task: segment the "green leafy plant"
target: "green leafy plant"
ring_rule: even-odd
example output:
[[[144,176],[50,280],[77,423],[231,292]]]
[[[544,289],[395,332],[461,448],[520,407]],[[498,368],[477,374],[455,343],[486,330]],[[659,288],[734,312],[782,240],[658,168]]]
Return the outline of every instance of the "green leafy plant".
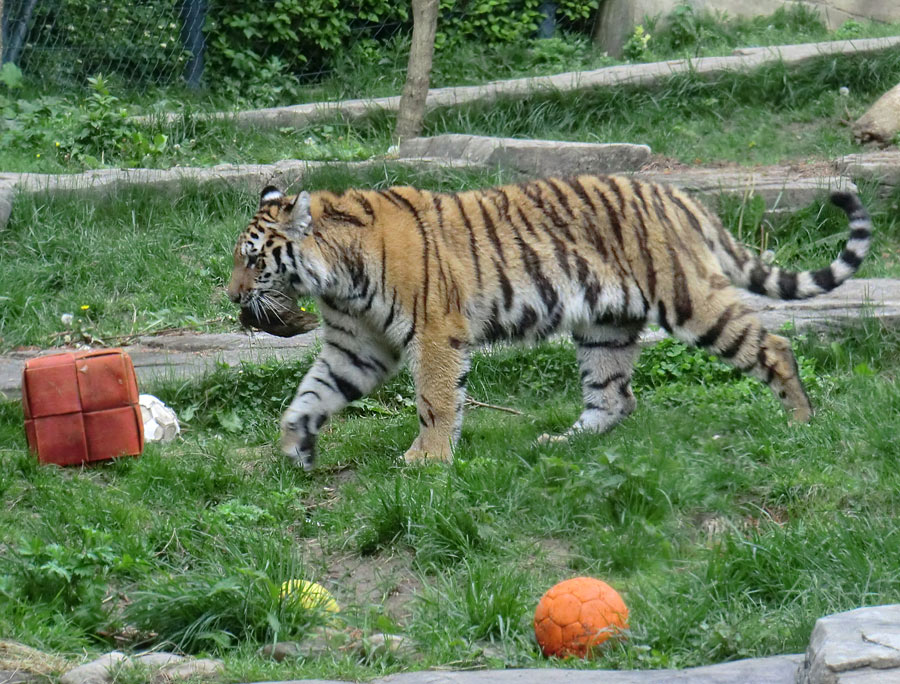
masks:
[[[120,555],[114,547],[112,534],[84,524],[72,537],[64,542],[50,542],[45,537],[31,536],[22,539],[20,543],[12,548],[7,569],[10,573],[15,596],[29,602],[50,603],[69,613],[74,623],[85,630],[95,630],[106,624],[110,619],[104,604],[109,590],[108,581],[117,572],[130,570],[134,563],[133,557]]]
[[[658,387],[674,383],[685,382],[714,383],[732,381],[739,372],[726,363],[712,359],[705,351],[691,347],[671,338],[665,338],[653,346],[643,351],[636,365],[634,379],[635,384],[642,387]]]
[[[842,39],[848,39],[858,37],[863,33],[863,26],[860,22],[853,20],[847,20],[841,24],[835,32],[835,36]]]
[[[128,166],[138,165],[166,150],[167,137],[161,133],[151,137],[145,135],[139,124],[130,118],[128,110],[115,95],[111,93],[104,78],[99,75],[88,79],[92,91],[84,106],[73,113],[68,133],[59,144],[60,153],[80,161],[88,166],[105,165],[107,158],[120,159]]]
[[[24,80],[22,73],[18,66],[10,62],[6,62],[0,69],[0,82],[10,91],[22,88]]]
[[[345,49],[349,38],[363,39],[372,34],[383,24],[403,22],[408,19],[407,7],[382,0],[364,0],[352,6],[335,0],[281,0],[276,3],[259,3],[251,5],[234,0],[228,0],[211,6],[206,28],[209,44],[207,80],[244,99],[264,98],[267,102],[280,94],[296,95],[299,91],[298,76],[305,74],[312,79],[325,68],[327,62]]]
[[[651,40],[651,34],[645,30],[643,24],[638,24],[634,28],[631,34],[623,46],[623,56],[630,61],[645,61],[650,53],[649,45]]]

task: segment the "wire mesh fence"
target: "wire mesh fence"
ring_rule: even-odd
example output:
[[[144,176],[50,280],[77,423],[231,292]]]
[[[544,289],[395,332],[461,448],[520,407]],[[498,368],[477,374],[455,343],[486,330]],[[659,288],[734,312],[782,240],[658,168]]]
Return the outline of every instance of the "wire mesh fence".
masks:
[[[89,78],[102,73],[105,81],[140,92],[155,86],[188,85],[229,94],[251,91],[254,97],[270,88],[288,83],[288,99],[299,94],[296,88],[329,79],[340,82],[348,75],[366,80],[370,72],[394,86],[405,69],[412,22],[410,2],[395,0],[2,0],[2,61],[16,64],[31,81],[53,89],[71,89],[85,86]],[[481,47],[547,35],[547,20],[554,12],[572,28],[589,21],[601,0],[441,0],[437,50],[463,41]]]
[[[2,0],[2,62],[16,64],[30,79],[61,88],[85,86],[89,77],[102,74],[140,92],[150,87],[183,84],[193,88],[203,84],[214,88],[222,80],[254,72],[288,74],[300,81],[312,82],[330,74],[335,53],[409,34],[412,22],[405,3],[393,3],[388,0],[358,0],[354,2],[289,0],[23,0]],[[317,4],[320,16],[309,16],[309,4]]]

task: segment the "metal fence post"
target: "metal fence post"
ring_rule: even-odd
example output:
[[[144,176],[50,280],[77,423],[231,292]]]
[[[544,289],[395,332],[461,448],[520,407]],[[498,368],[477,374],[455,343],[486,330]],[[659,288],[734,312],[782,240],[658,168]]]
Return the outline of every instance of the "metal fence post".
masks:
[[[25,44],[33,11],[37,4],[37,0],[26,0],[23,7],[20,15],[15,22],[15,28],[9,25],[7,29],[8,34],[3,42],[3,46],[4,54],[2,58],[2,62],[11,62],[15,64],[18,62]],[[12,19],[7,17],[6,25],[14,23]]]
[[[0,67],[4,62],[3,58],[7,37],[7,8],[3,0],[0,0]]]
[[[184,77],[188,87],[195,90],[199,88],[204,69],[204,61],[206,44],[203,30],[208,9],[208,0],[185,0],[180,7],[181,21],[181,38],[184,49],[190,53],[190,57],[185,67]]]

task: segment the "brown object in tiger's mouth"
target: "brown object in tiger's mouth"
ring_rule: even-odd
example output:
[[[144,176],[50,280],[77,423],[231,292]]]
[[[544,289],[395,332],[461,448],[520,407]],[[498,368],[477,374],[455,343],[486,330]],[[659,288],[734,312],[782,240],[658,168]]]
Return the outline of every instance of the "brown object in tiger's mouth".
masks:
[[[310,331],[318,327],[319,323],[318,317],[295,306],[292,306],[276,313],[268,311],[261,311],[259,316],[249,309],[242,307],[239,319],[241,326],[245,328],[254,328],[281,337],[290,337]]]

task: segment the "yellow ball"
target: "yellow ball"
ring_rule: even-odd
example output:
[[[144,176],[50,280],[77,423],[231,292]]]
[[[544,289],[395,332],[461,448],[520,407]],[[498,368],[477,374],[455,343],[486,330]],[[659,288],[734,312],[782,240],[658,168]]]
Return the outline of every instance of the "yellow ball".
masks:
[[[292,579],[283,583],[281,587],[281,598],[292,602],[306,610],[336,613],[340,610],[336,601],[326,588],[316,583],[303,580]]]

